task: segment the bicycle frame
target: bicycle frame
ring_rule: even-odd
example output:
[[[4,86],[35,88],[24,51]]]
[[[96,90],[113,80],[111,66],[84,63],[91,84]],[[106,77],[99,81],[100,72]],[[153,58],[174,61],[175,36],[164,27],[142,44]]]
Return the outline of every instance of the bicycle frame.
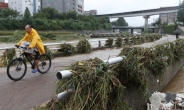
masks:
[[[34,66],[30,59],[29,60],[30,57],[27,55],[25,55],[25,51],[24,53],[21,47],[19,47],[19,51],[20,55],[19,58],[23,59],[21,60],[26,60],[23,58],[26,58],[29,63],[30,63],[33,68]],[[32,55],[31,53],[30,55]],[[34,57],[34,56],[33,55],[33,57]],[[33,58],[31,58],[31,59],[32,59]]]
[[[7,67],[7,74],[10,79],[14,81],[17,81],[22,79],[25,75],[27,71],[27,66],[28,62],[30,63],[32,67],[30,68],[35,69],[35,55],[37,55],[37,52],[36,54],[32,53],[34,54],[28,52],[24,52],[26,51],[24,50],[28,48],[22,47],[17,48],[20,50],[17,50],[18,54],[16,54],[16,58],[15,58],[11,61],[10,62]],[[49,56],[45,54],[41,55],[39,55],[38,58],[38,62],[40,62],[40,64],[38,64],[38,71],[39,73],[44,74],[48,72],[51,66],[51,60]],[[13,75],[17,72],[19,73],[17,75],[20,77],[15,77],[15,75]],[[21,75],[20,71],[21,72],[23,73]],[[48,63],[46,62],[47,60],[48,62]],[[24,71],[21,71],[22,69]],[[34,62],[31,61],[33,60]],[[47,65],[49,66],[46,66]]]

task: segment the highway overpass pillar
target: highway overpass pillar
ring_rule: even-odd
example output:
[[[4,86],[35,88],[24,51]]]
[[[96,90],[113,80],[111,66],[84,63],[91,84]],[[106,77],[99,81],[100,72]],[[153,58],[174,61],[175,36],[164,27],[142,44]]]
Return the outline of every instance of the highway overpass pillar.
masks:
[[[144,19],[145,17],[145,23],[144,30],[148,28],[148,22],[149,16],[147,15],[148,16],[143,16]]]
[[[131,34],[133,34],[133,29],[131,29]]]

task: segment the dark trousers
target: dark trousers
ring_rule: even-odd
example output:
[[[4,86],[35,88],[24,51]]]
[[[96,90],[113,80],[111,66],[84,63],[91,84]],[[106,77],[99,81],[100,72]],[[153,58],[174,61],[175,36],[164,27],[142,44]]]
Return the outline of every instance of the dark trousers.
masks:
[[[179,37],[179,35],[176,35],[176,39],[180,38]]]

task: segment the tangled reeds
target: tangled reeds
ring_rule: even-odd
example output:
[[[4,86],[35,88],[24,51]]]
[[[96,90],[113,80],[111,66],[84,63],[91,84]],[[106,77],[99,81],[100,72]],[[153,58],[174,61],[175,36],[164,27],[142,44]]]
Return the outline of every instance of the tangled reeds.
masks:
[[[108,38],[106,41],[106,42],[105,46],[112,47],[113,43],[113,39],[112,38]]]
[[[14,58],[15,54],[16,54],[15,49],[7,49],[3,54],[2,59],[1,57],[1,62],[0,66],[3,66],[8,65],[9,62]]]
[[[123,94],[124,89],[129,88],[127,87],[134,86],[143,93],[138,95],[143,95],[146,101],[149,94],[149,89],[148,76],[151,75],[155,77],[161,78],[166,69],[169,65],[174,63],[172,62],[178,61],[184,58],[184,39],[177,39],[179,40],[158,45],[154,47],[149,48],[137,47],[126,47],[121,51],[120,56],[127,56],[124,60],[119,63],[110,66],[105,63],[101,60],[97,58],[83,61],[72,64],[68,69],[72,70],[74,75],[68,80],[63,80],[59,81],[56,93],[59,93],[69,88],[74,87],[75,89],[75,93],[65,100],[59,101],[55,103],[59,109],[72,110],[114,110],[127,110],[131,109],[128,104],[124,98]],[[161,36],[153,36],[154,38],[147,37],[148,40],[159,39]],[[142,38],[141,37],[138,39],[146,39],[146,37]],[[159,83],[162,83],[161,79]],[[75,87],[72,85],[75,84]]]
[[[76,48],[70,44],[61,44],[60,46],[60,50],[59,48],[58,52],[61,53],[62,56],[70,56],[76,53]]]
[[[81,54],[84,53],[90,53],[92,50],[91,45],[88,40],[85,39],[80,41],[79,42],[77,45],[77,52]]]
[[[162,78],[166,68],[169,66],[167,65],[173,64],[174,61],[178,61],[184,58],[184,41],[183,39],[179,39],[174,42],[170,42],[155,46],[155,47],[148,48],[136,47],[129,47],[125,48],[121,51],[120,56],[123,55],[127,56],[126,57],[126,59],[119,63],[116,67],[116,72],[119,73],[119,77],[121,82],[126,86],[133,85],[137,85],[141,89],[144,94],[147,94],[147,89],[148,87],[146,79],[147,75],[149,75],[149,73],[151,73],[156,77]]]
[[[116,40],[116,43],[114,43],[118,46],[116,47],[121,47],[123,43],[123,39],[120,37],[119,36]]]
[[[66,87],[71,88],[72,83],[76,84],[75,88],[76,90],[74,94],[68,99],[67,103],[63,103],[65,102],[63,101],[60,102],[61,108],[67,110],[126,110],[130,109],[128,105],[123,100],[122,102],[123,96],[123,94],[122,94],[124,87],[119,80],[117,76],[118,74],[113,71],[108,70],[109,66],[101,60],[97,58],[94,58],[76,63],[70,66],[70,69],[73,70],[74,76],[68,81],[60,81],[58,86],[57,93],[61,92],[64,86],[65,89],[67,84],[68,86]],[[60,83],[61,84],[63,85],[61,87]]]

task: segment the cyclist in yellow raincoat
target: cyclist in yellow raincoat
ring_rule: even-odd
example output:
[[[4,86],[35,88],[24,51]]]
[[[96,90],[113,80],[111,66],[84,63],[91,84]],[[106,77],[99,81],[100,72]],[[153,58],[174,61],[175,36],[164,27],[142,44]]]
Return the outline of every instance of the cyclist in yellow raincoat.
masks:
[[[32,69],[32,73],[36,73],[38,70],[38,65],[39,61],[38,60],[38,56],[44,54],[45,52],[43,43],[40,37],[35,29],[31,28],[31,25],[26,25],[25,28],[26,33],[24,37],[16,44],[16,46],[20,46],[22,41],[30,42],[30,44],[27,48],[27,49],[31,49],[35,47],[36,47],[38,51],[37,51],[35,56],[34,57],[35,66],[33,70]]]

